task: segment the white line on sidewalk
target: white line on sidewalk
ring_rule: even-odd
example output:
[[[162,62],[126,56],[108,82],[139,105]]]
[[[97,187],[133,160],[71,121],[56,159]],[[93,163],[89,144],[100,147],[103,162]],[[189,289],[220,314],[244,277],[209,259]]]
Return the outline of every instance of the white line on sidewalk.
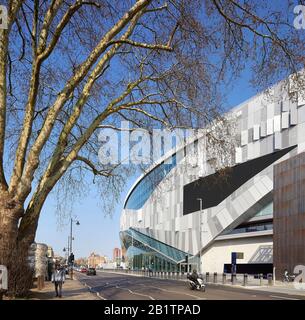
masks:
[[[300,300],[302,299],[292,298],[280,296],[270,295],[270,297],[281,299],[290,300]]]

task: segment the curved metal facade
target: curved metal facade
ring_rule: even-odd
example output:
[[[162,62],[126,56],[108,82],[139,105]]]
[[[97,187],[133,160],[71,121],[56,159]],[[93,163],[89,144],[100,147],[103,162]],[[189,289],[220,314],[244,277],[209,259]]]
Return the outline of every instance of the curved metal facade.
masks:
[[[196,256],[210,246],[218,237],[229,233],[256,215],[260,216],[266,205],[270,207],[273,200],[273,169],[275,165],[305,150],[305,104],[304,99],[297,99],[295,94],[287,94],[292,88],[284,81],[271,88],[268,95],[260,94],[240,105],[227,114],[228,119],[234,122],[235,129],[234,136],[238,140],[232,160],[234,176],[226,189],[212,186],[209,177],[220,179],[209,164],[209,159],[204,157],[198,165],[186,167],[184,164],[192,154],[186,154],[181,162],[170,169],[154,187],[149,189],[141,202],[134,206],[128,206],[134,193],[130,193],[121,216],[120,227],[122,234],[127,233],[131,228],[157,241],[191,256]],[[198,139],[198,147],[204,149],[204,139]],[[135,187],[134,192],[141,192],[141,182]],[[200,210],[198,198],[202,199],[202,210]],[[126,246],[131,245],[126,242]]]

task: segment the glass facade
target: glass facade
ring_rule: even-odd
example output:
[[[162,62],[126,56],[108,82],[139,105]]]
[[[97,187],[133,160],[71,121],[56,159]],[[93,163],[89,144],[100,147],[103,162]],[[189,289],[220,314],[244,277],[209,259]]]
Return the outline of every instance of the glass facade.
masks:
[[[161,164],[157,166],[150,172],[138,183],[129,196],[125,204],[125,209],[130,209],[137,210],[141,208],[145,203],[148,199],[157,186],[171,170],[175,167],[177,163],[176,154],[174,154],[171,159],[171,163],[166,163],[162,162]]]
[[[256,217],[270,215],[274,216],[273,215],[273,202],[270,202],[270,203],[260,210],[255,216]]]
[[[271,222],[267,222],[263,223],[252,223],[248,225],[242,225],[232,230],[227,233],[222,233],[225,234],[236,234],[252,232],[264,231],[273,229],[273,223]]]
[[[252,232],[264,231],[269,230],[273,230],[273,224],[272,219],[269,218],[269,216],[273,216],[273,202],[271,202],[268,204],[260,210],[253,216],[256,217],[261,217],[268,216],[268,217],[265,221],[257,222],[249,222],[243,223],[237,227],[233,230],[230,230],[223,232],[223,235],[236,234]]]
[[[189,256],[189,262],[194,265],[199,263],[199,259],[180,250],[165,244],[142,233],[134,229],[131,228],[120,233],[121,241],[124,247],[127,249],[126,254],[128,263],[131,269],[135,270],[150,269],[153,271],[179,272],[185,270],[185,262],[186,256]]]

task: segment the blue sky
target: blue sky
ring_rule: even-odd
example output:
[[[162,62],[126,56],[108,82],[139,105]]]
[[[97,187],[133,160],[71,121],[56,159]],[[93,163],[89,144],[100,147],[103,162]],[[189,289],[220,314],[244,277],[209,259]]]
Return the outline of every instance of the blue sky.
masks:
[[[92,192],[86,197],[81,199],[80,203],[76,203],[74,207],[73,214],[80,222],[80,226],[74,226],[74,232],[73,250],[76,257],[86,257],[92,252],[112,257],[112,251],[114,247],[120,247],[119,234],[119,220],[124,200],[129,188],[138,176],[134,176],[128,181],[127,186],[123,193],[112,215],[105,216],[101,208],[98,204],[99,199],[96,199],[96,192],[94,192],[94,185],[92,185]],[[56,210],[56,204],[52,195],[46,202],[41,213],[38,229],[36,235],[36,241],[45,243],[52,246],[55,252],[64,256],[63,249],[67,245],[69,230],[69,222],[67,218],[62,225],[60,224]],[[232,107],[246,100],[257,92],[249,85],[249,75],[246,70],[240,78],[240,80],[235,82],[232,91],[230,87],[227,93],[227,106]]]

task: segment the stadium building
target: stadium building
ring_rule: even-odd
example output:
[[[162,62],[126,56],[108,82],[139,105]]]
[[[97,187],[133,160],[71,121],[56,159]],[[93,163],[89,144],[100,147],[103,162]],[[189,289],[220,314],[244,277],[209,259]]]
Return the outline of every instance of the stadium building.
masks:
[[[226,116],[233,129],[230,134],[234,151],[230,159],[230,167],[223,170],[216,170],[213,162],[220,160],[215,155],[199,151],[205,149],[207,144],[205,135],[197,137],[183,145],[168,152],[136,181],[126,197],[120,223],[120,236],[130,267],[134,269],[148,268],[158,271],[184,271],[195,268],[203,272],[232,272],[232,263],[237,273],[271,273],[275,270],[277,277],[281,276],[286,268],[291,273],[295,266],[301,264],[305,265],[305,100],[291,80],[280,82],[269,90],[252,98],[229,111]],[[193,164],[190,158],[199,156],[199,161]],[[217,125],[211,125],[210,130],[214,130]]]

